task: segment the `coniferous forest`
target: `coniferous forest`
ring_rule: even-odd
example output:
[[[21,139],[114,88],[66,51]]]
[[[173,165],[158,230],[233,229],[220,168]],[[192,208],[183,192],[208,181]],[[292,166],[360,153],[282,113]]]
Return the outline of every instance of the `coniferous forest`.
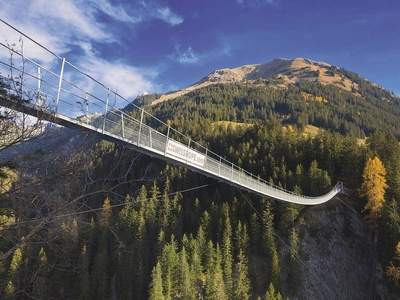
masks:
[[[39,142],[26,143],[26,147],[2,147],[3,153],[17,153],[12,160],[0,161],[0,294],[2,299],[285,299],[296,298],[304,287],[300,279],[300,264],[306,257],[299,247],[302,237],[296,229],[298,224],[307,224],[307,207],[275,201],[248,193],[185,169],[138,154],[130,149],[65,129],[54,128],[43,132]],[[306,82],[279,88],[266,83],[247,84],[212,85],[173,100],[146,107],[148,111],[171,126],[246,170],[276,185],[301,194],[313,196],[324,194],[338,181],[343,181],[350,200],[347,205],[361,214],[376,238],[376,252],[384,273],[383,280],[391,293],[399,293],[400,265],[400,156],[399,99],[379,87],[360,84],[357,93],[343,90],[335,86]],[[319,134],[313,135],[303,132],[306,124],[320,127]],[[155,97],[151,95],[138,100],[143,106]],[[359,75],[336,69],[355,81]],[[3,115],[2,125],[9,120]],[[380,175],[371,178],[370,173]]]

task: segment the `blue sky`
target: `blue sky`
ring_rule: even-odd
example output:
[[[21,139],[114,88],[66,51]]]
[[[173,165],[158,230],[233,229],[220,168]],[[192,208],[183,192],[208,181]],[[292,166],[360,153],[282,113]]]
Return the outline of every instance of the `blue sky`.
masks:
[[[304,57],[317,61],[321,61],[353,71],[400,95],[400,0],[338,0],[334,1],[314,0],[158,0],[142,1],[122,0],[14,0],[3,2],[0,6],[0,17],[51,50],[70,61],[106,85],[118,90],[123,96],[131,98],[142,92],[166,92],[187,87],[216,69],[236,67],[247,64],[265,63],[279,57],[288,58]],[[51,66],[52,59],[27,45],[25,51],[29,56]],[[0,39],[18,40],[18,36],[0,23]]]

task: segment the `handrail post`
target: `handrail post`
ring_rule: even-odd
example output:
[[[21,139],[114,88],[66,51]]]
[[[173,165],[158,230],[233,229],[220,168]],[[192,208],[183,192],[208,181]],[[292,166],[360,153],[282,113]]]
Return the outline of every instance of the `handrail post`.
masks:
[[[143,118],[144,113],[144,109],[142,109],[140,123],[139,129],[138,142],[138,147],[140,144],[141,132],[142,128]]]
[[[123,116],[124,116],[123,112],[121,112],[121,121],[122,133],[122,137],[125,138],[124,124],[124,120]]]
[[[168,125],[167,133],[166,138],[166,143],[164,156],[166,156],[168,146],[169,136],[170,129],[170,125]]]
[[[88,98],[88,92],[85,92],[85,100],[86,112],[85,110],[86,118],[86,123],[89,124],[88,109],[89,105]]]
[[[103,121],[103,133],[104,135],[105,127],[106,119],[107,115],[108,107],[110,92],[110,88],[108,88],[108,92],[106,102],[105,111]]]
[[[203,170],[207,169],[206,168],[206,166],[208,159],[208,148],[205,148],[205,160],[203,166]],[[208,170],[208,165],[207,168]]]
[[[36,102],[36,106],[40,107],[42,105],[41,100],[41,70],[39,65],[38,67],[38,78],[37,93]]]
[[[188,148],[186,154],[186,164],[188,164],[189,150],[190,148],[191,138],[189,138],[188,147],[187,145]]]
[[[58,108],[60,96],[62,82],[63,80],[64,67],[65,63],[65,58],[63,58],[62,61],[61,69],[59,78],[58,91],[57,90],[56,104],[55,113],[58,113]]]
[[[149,130],[149,144],[150,148],[153,148],[152,137],[152,127],[150,127]]]

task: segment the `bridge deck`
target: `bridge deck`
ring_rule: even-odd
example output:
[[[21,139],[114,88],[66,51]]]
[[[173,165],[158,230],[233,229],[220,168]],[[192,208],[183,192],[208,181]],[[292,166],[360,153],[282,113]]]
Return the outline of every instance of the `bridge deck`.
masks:
[[[219,158],[212,157],[207,153],[213,153],[207,149],[202,152],[190,147],[190,140],[188,146],[175,140],[138,120],[126,115],[122,112],[110,111],[97,119],[84,121],[58,113],[24,102],[15,102],[0,94],[0,105],[51,122],[76,130],[90,134],[95,134],[103,139],[126,146],[142,153],[185,167],[194,171],[256,194],[287,202],[308,205],[320,204],[328,201],[344,189],[340,181],[331,191],[324,195],[316,197],[310,197],[293,193],[270,184],[239,168],[231,163]]]

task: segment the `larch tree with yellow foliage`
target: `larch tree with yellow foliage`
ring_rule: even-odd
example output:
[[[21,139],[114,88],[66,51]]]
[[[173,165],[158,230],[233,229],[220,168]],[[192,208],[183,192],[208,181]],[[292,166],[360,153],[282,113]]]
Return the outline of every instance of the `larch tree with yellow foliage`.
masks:
[[[378,157],[374,157],[373,159],[369,158],[366,163],[365,167],[363,171],[363,181],[360,189],[361,195],[359,196],[367,198],[367,202],[362,211],[368,211],[369,213],[366,217],[367,222],[371,225],[375,225],[377,220],[380,216],[380,212],[385,201],[385,191],[388,186],[385,177],[386,173],[386,169],[381,161]]]

